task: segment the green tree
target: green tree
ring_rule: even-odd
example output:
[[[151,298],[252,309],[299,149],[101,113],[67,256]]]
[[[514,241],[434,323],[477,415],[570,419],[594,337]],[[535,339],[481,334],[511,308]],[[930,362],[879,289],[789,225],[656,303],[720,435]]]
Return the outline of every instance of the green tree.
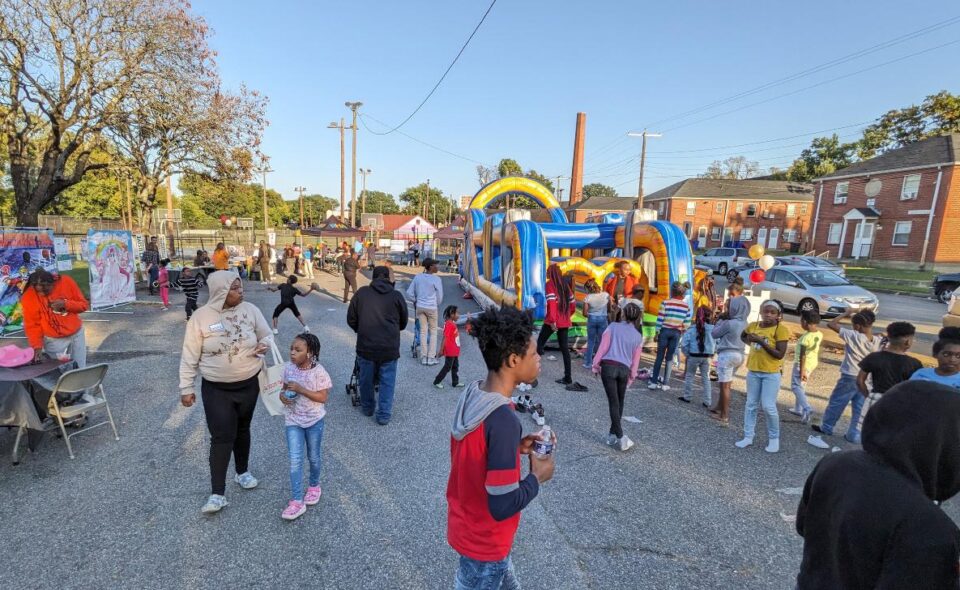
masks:
[[[400,201],[405,204],[403,212],[410,215],[422,214],[425,201],[428,207],[426,219],[435,225],[445,224],[452,214],[457,212],[453,202],[445,197],[442,191],[432,185],[429,190],[429,199],[427,203],[427,186],[425,182],[414,187],[410,187],[400,194]]]
[[[400,208],[392,194],[381,191],[368,190],[366,193],[366,209],[367,213],[395,214],[400,213]]]
[[[862,159],[867,159],[879,153],[927,138],[949,133],[960,132],[960,95],[954,95],[944,90],[936,94],[927,96],[919,106],[913,105],[900,109],[893,109],[881,116],[877,122],[865,128],[863,135],[856,147],[857,156]]]
[[[555,193],[555,188],[551,180],[533,169],[529,169],[526,173],[525,176],[539,182],[549,189],[551,193]]]
[[[619,196],[616,190],[610,186],[599,183],[594,183],[583,186],[583,199],[586,200],[593,197],[607,198]]]
[[[182,176],[178,186],[185,202],[189,202],[206,217],[217,219],[222,215],[253,218],[255,227],[263,228],[262,185],[242,183],[234,180],[216,180],[204,175],[193,173],[187,173]],[[272,189],[267,189],[268,213],[271,225],[275,227],[294,219],[299,221],[299,209],[293,214],[288,203],[283,200],[281,195]]]
[[[503,178],[511,176],[523,176],[523,168],[513,159],[506,158],[500,160],[497,170],[499,177]]]
[[[328,211],[335,211],[339,214],[339,201],[319,194],[304,195],[304,215],[305,221],[308,227],[318,225],[326,219]],[[299,206],[297,202],[288,203],[288,207],[299,215]]]
[[[837,134],[834,134],[830,137],[821,137],[813,139],[809,148],[804,149],[798,159],[794,161],[787,172],[787,178],[792,181],[801,182],[806,182],[850,165],[854,160],[857,147],[857,143],[841,143]]]

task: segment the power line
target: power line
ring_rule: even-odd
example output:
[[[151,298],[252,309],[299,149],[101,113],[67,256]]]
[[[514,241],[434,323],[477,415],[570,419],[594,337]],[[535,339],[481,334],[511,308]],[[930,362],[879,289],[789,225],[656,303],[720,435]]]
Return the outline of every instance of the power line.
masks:
[[[415,142],[435,150],[460,159],[480,165],[489,166],[489,164],[483,162],[451,151],[441,147],[419,139],[401,131],[396,131],[401,135]],[[386,135],[374,131],[368,126],[365,119],[368,118],[385,127],[389,127],[389,125],[366,113],[359,113],[361,123],[368,132],[378,135]]]
[[[498,0],[493,0],[484,14],[453,60],[440,78],[430,91],[417,107],[399,124],[388,131],[384,132],[375,132],[369,129],[367,130],[376,135],[388,135],[398,130],[414,117],[432,96],[458,61],[461,56],[495,5]]]

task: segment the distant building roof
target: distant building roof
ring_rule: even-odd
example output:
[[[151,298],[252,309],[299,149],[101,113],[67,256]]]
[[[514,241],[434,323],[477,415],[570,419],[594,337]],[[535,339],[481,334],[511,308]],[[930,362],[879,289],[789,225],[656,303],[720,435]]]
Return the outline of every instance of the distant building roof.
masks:
[[[431,232],[436,231],[436,227],[418,215],[398,214],[383,214],[383,226],[382,231],[391,232],[399,230],[405,225],[414,220],[419,218],[421,221],[420,226],[423,232]]]
[[[594,196],[565,208],[567,211],[578,210],[617,211],[624,211],[631,210],[634,206],[636,202],[635,197],[620,197]]]
[[[671,198],[686,199],[736,199],[766,201],[813,201],[813,185],[788,181],[759,180],[749,179],[744,180],[692,178],[674,184],[644,197],[645,202],[662,200]]]
[[[892,149],[870,159],[862,161],[819,178],[817,180],[870,174],[893,170],[916,168],[941,164],[960,163],[960,132],[929,138],[912,143],[896,149]]]

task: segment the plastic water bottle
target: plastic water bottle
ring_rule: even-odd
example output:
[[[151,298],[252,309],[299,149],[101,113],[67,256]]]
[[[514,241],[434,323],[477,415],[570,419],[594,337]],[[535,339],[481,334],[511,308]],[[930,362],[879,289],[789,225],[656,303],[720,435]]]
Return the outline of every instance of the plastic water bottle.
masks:
[[[533,452],[539,456],[544,457],[552,454],[554,447],[552,432],[549,425],[544,425],[540,432],[538,433],[539,439],[534,444]]]

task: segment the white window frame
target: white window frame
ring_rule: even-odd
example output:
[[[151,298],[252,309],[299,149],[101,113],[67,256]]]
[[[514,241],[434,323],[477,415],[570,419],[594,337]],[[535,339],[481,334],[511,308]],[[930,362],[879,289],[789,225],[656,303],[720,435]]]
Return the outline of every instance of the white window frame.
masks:
[[[697,235],[697,239],[706,241],[708,233],[708,227],[704,225],[698,226]]]
[[[722,201],[718,201],[715,206],[715,213],[719,213],[718,214],[723,212],[723,203]]]
[[[737,202],[736,207],[736,213],[738,214],[742,214],[743,212],[743,202]]]
[[[838,223],[833,223],[829,224],[828,229],[826,241],[827,245],[836,245],[840,243],[841,236],[843,223],[842,222]]]
[[[751,241],[754,239],[754,235],[753,228],[745,227],[740,230],[739,237],[739,241]]]
[[[661,217],[662,216],[663,216],[665,212],[665,201],[660,201],[658,204],[658,211]]]
[[[866,206],[868,207],[875,208],[876,204],[876,197],[871,197],[866,199]]]
[[[843,204],[847,203],[849,190],[849,181],[839,182],[835,187],[834,204]],[[843,187],[842,193],[841,191],[841,187]]]
[[[796,205],[794,204],[788,204],[786,208],[786,216],[789,217],[795,217],[796,215]]]
[[[786,243],[792,243],[796,242],[797,233],[797,229],[784,229],[781,235],[781,240]]]
[[[686,202],[686,216],[696,216],[696,201],[691,200]]]
[[[711,227],[710,240],[714,242],[719,242],[721,238],[721,226],[715,226],[717,225]]]
[[[891,246],[906,247],[909,245],[910,237],[912,230],[912,221],[897,221],[894,226]],[[897,236],[906,234],[906,240],[902,243],[897,243]],[[906,232],[899,231],[902,226],[906,226]]]
[[[900,201],[911,200],[918,200],[921,178],[921,174],[909,174],[904,176],[901,189]],[[907,193],[907,184],[909,179],[915,179],[916,183],[915,190],[911,193]]]
[[[754,204],[749,204],[747,207],[746,216],[749,217],[753,217],[753,218],[757,217],[759,212],[759,208],[758,205]],[[751,208],[753,208],[753,212],[751,215]]]
[[[808,211],[808,205],[806,204],[802,204],[801,207],[800,214],[802,215],[806,215]]]

